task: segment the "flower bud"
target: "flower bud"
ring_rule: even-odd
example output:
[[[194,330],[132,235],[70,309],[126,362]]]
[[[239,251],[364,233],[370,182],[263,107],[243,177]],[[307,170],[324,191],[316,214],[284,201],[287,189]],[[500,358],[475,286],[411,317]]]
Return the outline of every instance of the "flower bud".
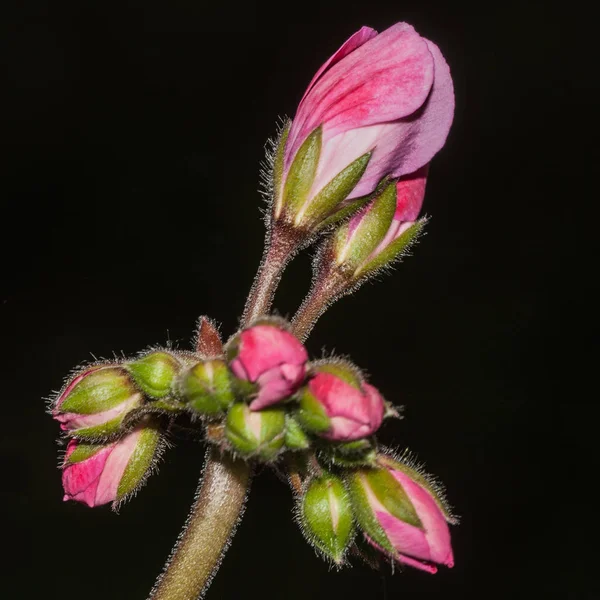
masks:
[[[114,507],[127,496],[143,485],[160,451],[160,442],[161,438],[158,428],[144,423],[114,442],[106,445],[88,444],[75,439],[68,443],[63,470],[62,481],[65,494],[63,500],[74,500],[94,507],[112,502]]]
[[[332,249],[329,253],[334,263],[334,268],[342,271],[349,280],[349,284],[354,284],[376,273],[404,255],[423,230],[426,220],[418,217],[424,198],[428,167],[427,165],[417,172],[382,186],[370,203],[362,209],[348,222],[339,228],[332,238]]]
[[[405,464],[386,457],[379,461],[383,468],[367,469],[353,472],[348,478],[350,496],[356,518],[371,544],[402,563],[434,574],[438,570],[433,563],[443,564],[451,568],[454,564],[448,525],[452,518],[445,507],[439,491],[424,476]]]
[[[310,543],[327,557],[339,565],[344,562],[344,556],[354,532],[352,511],[347,491],[339,478],[329,474],[310,481],[300,501],[299,514],[303,532]]]
[[[454,97],[452,80],[448,66],[438,47],[421,36],[407,23],[398,23],[380,33],[365,26],[348,39],[316,73],[301,101],[293,121],[283,129],[270,162],[272,177],[268,178],[268,190],[273,200],[272,222],[277,226],[280,222],[311,235],[328,225],[350,215],[373,193],[384,178],[398,178],[415,171],[429,162],[444,144],[453,119]]]
[[[53,417],[61,423],[61,429],[68,431],[82,439],[96,439],[115,433],[120,427],[127,413],[143,404],[143,396],[135,386],[129,374],[123,368],[116,366],[106,366],[104,367],[93,367],[83,372],[70,381],[58,398],[53,409]]]
[[[251,410],[259,410],[272,405],[292,395],[305,377],[305,365],[308,359],[307,351],[302,344],[277,321],[271,320],[253,326],[236,335],[227,345],[227,354],[231,369],[237,378],[243,382],[249,382],[253,398],[250,404]]]
[[[179,392],[192,410],[203,415],[215,415],[225,411],[234,402],[234,395],[232,389],[230,372],[225,362],[218,359],[213,359],[200,362],[184,373],[179,385]]]
[[[255,456],[265,460],[274,459],[284,444],[285,434],[285,412],[279,409],[268,409],[257,412],[253,411],[244,403],[238,403],[231,406],[227,414],[225,434],[233,449],[240,454],[246,456]]]
[[[337,441],[352,441],[372,435],[382,423],[385,407],[384,399],[374,387],[361,381],[354,367],[341,362],[325,362],[315,365],[311,370],[311,376],[307,385],[298,393],[299,403],[298,419],[307,430],[327,439]]]
[[[152,351],[133,362],[127,363],[126,366],[138,386],[142,389],[144,393],[153,398],[163,398],[171,393],[174,380],[181,368],[181,364],[175,356],[165,351]]]

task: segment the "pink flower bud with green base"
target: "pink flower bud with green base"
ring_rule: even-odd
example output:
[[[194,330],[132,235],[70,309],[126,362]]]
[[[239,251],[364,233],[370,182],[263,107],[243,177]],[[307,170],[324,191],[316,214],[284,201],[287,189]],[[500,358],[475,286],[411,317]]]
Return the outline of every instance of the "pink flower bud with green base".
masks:
[[[96,366],[83,371],[69,382],[57,398],[52,411],[53,417],[60,422],[62,429],[81,439],[98,440],[114,434],[118,431],[126,416],[129,412],[142,405],[144,396],[137,388],[128,372],[120,366]]]
[[[144,423],[114,442],[106,445],[90,444],[77,440],[71,440],[68,444],[63,467],[62,481],[65,494],[64,500],[73,500],[86,504],[91,507],[112,503],[114,508],[123,500],[142,486],[161,451],[161,436],[159,430],[151,423]]]
[[[284,445],[286,420],[284,411],[280,409],[267,409],[259,411],[253,411],[244,403],[235,403],[228,411],[225,424],[225,435],[231,446],[232,450],[244,457],[250,458],[255,457],[265,461],[270,461],[277,457]]]
[[[135,361],[125,363],[124,367],[129,371],[139,388],[148,396],[152,398],[161,399],[172,393],[172,387],[176,377],[182,368],[180,360],[172,353],[161,350],[155,350],[145,354]]]
[[[346,552],[354,536],[353,515],[348,493],[340,479],[332,474],[325,475],[311,479],[306,486],[299,500],[298,513],[298,519],[303,533],[307,539],[324,557],[329,559],[339,566],[343,564]]]
[[[380,426],[383,420],[386,408],[384,400],[376,388],[363,381],[358,371],[353,365],[340,361],[322,361],[311,366],[309,382],[298,393],[299,406],[297,417],[305,429],[321,437],[334,441],[353,441],[372,435]]]
[[[318,318],[332,302],[356,290],[366,281],[404,257],[423,231],[427,219],[417,217],[423,204],[428,168],[427,164],[416,172],[396,180],[382,182],[372,200],[348,221],[340,226],[322,245],[314,260],[312,288],[293,320],[294,330],[301,340],[306,336]]]
[[[178,390],[179,394],[190,409],[195,413],[206,416],[214,416],[224,413],[235,400],[232,385],[232,377],[225,361],[218,359],[210,359],[198,363],[183,373],[178,384]]]
[[[348,486],[355,516],[367,539],[372,545],[401,563],[432,573],[437,572],[436,563],[452,567],[454,563],[448,524],[455,522],[446,506],[439,487],[417,469],[390,457],[383,456],[378,459],[380,467],[355,471],[347,477]]]
[[[250,404],[251,410],[259,410],[277,403],[295,393],[305,376],[305,367],[308,357],[305,347],[277,320],[269,319],[243,330],[228,342],[226,350],[231,370],[238,379],[246,385],[245,389],[253,398]]]
[[[371,28],[364,27],[348,39],[342,46],[320,69],[311,82],[299,106],[293,121],[283,132],[273,160],[274,220],[311,232],[348,215],[361,206],[384,177],[397,178],[415,171],[428,163],[444,144],[453,119],[454,107],[453,85],[448,66],[436,45],[422,37],[407,23],[398,23],[379,34]]]

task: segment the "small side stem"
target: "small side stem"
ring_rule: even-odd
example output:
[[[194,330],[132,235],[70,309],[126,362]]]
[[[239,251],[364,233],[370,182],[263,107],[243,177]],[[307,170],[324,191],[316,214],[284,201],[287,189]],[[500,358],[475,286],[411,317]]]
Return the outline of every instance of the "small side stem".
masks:
[[[266,244],[264,254],[245,306],[241,322],[242,327],[246,326],[257,318],[269,312],[278,284],[287,265],[298,249],[298,242],[293,231],[280,226],[272,232],[270,241]]]
[[[195,600],[203,596],[219,564],[243,512],[251,475],[251,467],[242,460],[235,459],[226,453],[221,454],[215,447],[208,449],[203,475],[198,490],[196,499],[183,531],[167,565],[150,595],[149,600]]]
[[[300,341],[305,341],[319,318],[326,311],[329,306],[344,294],[345,290],[345,279],[335,271],[324,276],[317,276],[314,280],[311,288],[292,320],[291,325],[291,331]]]

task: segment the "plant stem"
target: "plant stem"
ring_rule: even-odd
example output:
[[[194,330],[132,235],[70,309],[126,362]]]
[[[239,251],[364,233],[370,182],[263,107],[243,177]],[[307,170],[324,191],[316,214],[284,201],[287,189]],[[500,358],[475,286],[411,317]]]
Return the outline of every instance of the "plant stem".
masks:
[[[259,317],[268,313],[271,307],[275,292],[287,265],[298,249],[297,233],[282,226],[276,226],[265,246],[265,251],[253,284],[247,299],[241,322],[242,327],[246,326]]]
[[[243,512],[251,478],[251,467],[244,461],[237,459],[226,453],[222,454],[212,446],[207,452],[203,475],[199,484],[196,499],[183,531],[164,570],[150,596],[149,600],[195,600],[203,596],[216,571]]]
[[[317,276],[314,280],[310,290],[292,320],[291,327],[292,333],[301,341],[305,341],[319,318],[327,309],[330,305],[346,293],[346,281],[337,271],[333,270],[325,275]]]

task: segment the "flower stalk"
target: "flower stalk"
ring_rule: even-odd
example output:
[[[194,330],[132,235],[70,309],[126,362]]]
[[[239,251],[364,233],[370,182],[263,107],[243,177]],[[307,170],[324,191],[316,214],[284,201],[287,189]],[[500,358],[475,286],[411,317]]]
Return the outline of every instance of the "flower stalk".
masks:
[[[251,479],[251,466],[243,460],[236,459],[227,453],[221,453],[212,446],[207,452],[206,459],[196,498],[185,527],[173,552],[151,594],[148,600],[194,600],[203,596],[210,583],[241,517],[243,513]]]

